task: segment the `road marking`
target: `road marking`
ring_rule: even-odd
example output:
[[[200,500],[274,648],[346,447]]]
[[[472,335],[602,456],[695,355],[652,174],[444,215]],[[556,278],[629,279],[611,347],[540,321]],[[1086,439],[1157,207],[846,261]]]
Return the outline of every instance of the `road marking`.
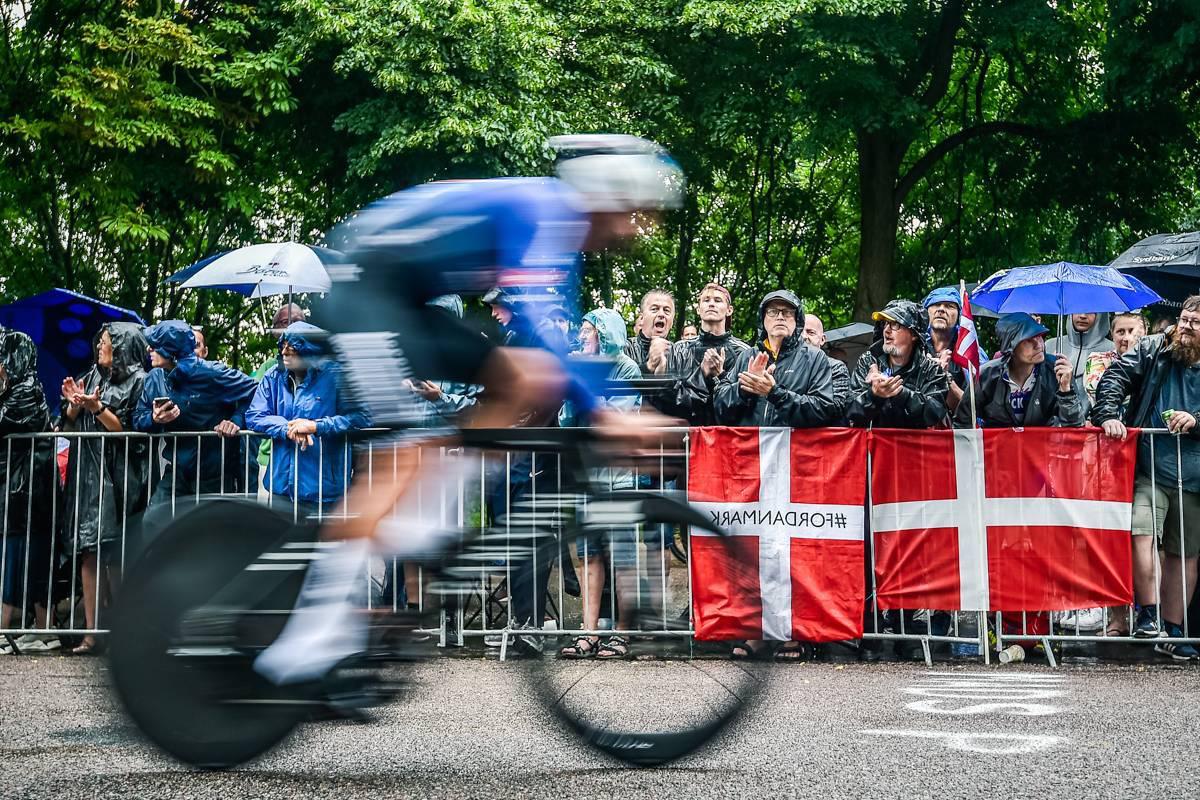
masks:
[[[992,755],[1012,755],[1027,754],[1047,749],[1066,742],[1066,738],[1049,735],[1030,735],[1003,733],[963,733],[936,731],[896,730],[881,730],[862,730],[863,735],[876,736],[903,737],[923,739],[940,740],[950,749]]]

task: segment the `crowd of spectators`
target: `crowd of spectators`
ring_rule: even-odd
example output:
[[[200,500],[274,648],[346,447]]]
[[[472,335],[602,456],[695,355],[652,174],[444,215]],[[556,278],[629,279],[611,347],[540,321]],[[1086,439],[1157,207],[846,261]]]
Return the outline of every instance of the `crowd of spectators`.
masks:
[[[1038,318],[1022,313],[1003,315],[995,325],[995,354],[973,377],[952,358],[961,311],[958,291],[937,288],[920,303],[898,297],[874,313],[874,341],[852,365],[827,354],[825,325],[789,290],[772,291],[757,300],[757,325],[750,343],[730,332],[736,301],[726,287],[708,282],[684,312],[695,321],[677,326],[678,300],[659,288],[644,294],[632,321],[601,307],[576,320],[560,306],[536,326],[498,289],[483,297],[505,345],[556,349],[572,358],[607,358],[613,381],[634,381],[639,389],[604,398],[605,406],[633,414],[644,404],[691,425],[902,428],[1099,426],[1110,437],[1125,437],[1127,427],[1166,427],[1183,436],[1174,444],[1141,438],[1133,529],[1135,619],[1118,609],[1071,612],[1066,623],[1104,633],[1158,639],[1161,629],[1178,638],[1194,587],[1200,546],[1200,525],[1179,526],[1179,503],[1186,519],[1200,519],[1200,446],[1194,413],[1200,406],[1200,296],[1185,301],[1177,324],[1148,336],[1146,320],[1138,314],[1071,314],[1067,331],[1054,340]],[[322,354],[324,331],[304,321],[305,310],[291,303],[280,308],[268,330],[279,346],[252,376],[209,358],[203,329],[172,319],[147,327],[111,322],[96,336],[92,369],[64,381],[56,414],[51,414],[37,379],[36,348],[23,333],[0,332],[0,435],[61,430],[69,443],[58,482],[52,478],[53,439],[26,439],[0,452],[6,478],[2,627],[14,627],[25,614],[47,633],[17,639],[18,650],[61,648],[45,618],[62,582],[80,599],[85,630],[103,629],[102,613],[117,588],[134,518],[176,508],[208,493],[246,493],[305,517],[335,514],[352,473],[346,435],[372,424],[367,412],[349,401],[339,386],[337,363]],[[585,627],[595,628],[602,614],[602,588],[613,585],[618,601],[638,537],[622,529],[578,543]],[[486,513],[500,519],[537,488],[557,484],[553,460],[522,453],[485,477]],[[429,426],[455,425],[487,400],[478,386],[411,379],[406,384]],[[542,620],[549,564],[517,564],[509,587],[516,623],[533,626]],[[560,652],[564,657],[622,657],[628,652],[628,640],[581,637]],[[944,634],[949,614],[892,613],[885,626]],[[614,468],[592,476],[615,487],[672,486],[677,475],[643,476]],[[668,530],[644,532],[641,543],[669,570]],[[1200,659],[1192,645],[1161,640],[1156,649],[1177,660]],[[431,303],[439,313],[463,318],[464,300],[450,294]],[[528,425],[574,425],[576,415],[568,403],[555,419],[526,419]],[[100,640],[89,634],[73,648],[77,654],[96,652]],[[410,601],[420,591],[414,569],[403,576]],[[761,643],[740,643],[734,655],[753,656]],[[144,438],[105,436],[130,431],[174,435]],[[801,652],[797,642],[781,647],[783,658]],[[619,627],[630,604],[614,603]],[[1173,491],[1181,463],[1183,492]]]

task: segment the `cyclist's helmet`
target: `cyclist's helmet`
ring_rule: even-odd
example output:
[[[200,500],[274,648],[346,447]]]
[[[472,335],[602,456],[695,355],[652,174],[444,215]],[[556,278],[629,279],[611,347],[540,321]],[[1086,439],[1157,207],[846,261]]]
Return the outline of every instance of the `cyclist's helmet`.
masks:
[[[591,212],[612,212],[673,209],[681,207],[685,180],[682,170],[663,148],[655,143],[635,136],[615,134],[558,135],[549,139],[549,145],[557,154],[555,169],[558,177],[578,192]]]

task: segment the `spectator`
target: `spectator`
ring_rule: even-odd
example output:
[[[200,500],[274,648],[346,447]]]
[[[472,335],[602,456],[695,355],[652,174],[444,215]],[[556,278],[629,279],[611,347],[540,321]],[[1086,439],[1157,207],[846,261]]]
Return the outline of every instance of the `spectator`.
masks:
[[[449,382],[434,382],[418,379],[410,382],[414,392],[423,399],[425,424],[428,428],[455,424],[457,418],[477,406],[481,389],[478,385]],[[440,309],[461,320],[464,314],[464,303],[459,295],[451,294],[440,296],[429,302],[429,306]]]
[[[196,358],[194,336],[189,325],[179,320],[169,320],[143,329],[149,348],[152,368],[145,381],[142,393],[134,413],[134,428],[153,433],[216,432],[222,437],[237,437],[245,410],[257,385],[249,376],[218,362]],[[168,466],[152,495],[151,505],[169,502],[175,497],[235,490],[240,471],[236,459],[223,464],[225,453],[222,443],[203,436],[180,436],[165,447],[164,456]]]
[[[844,425],[846,408],[849,402],[851,391],[850,375],[847,365],[840,360],[832,357],[825,351],[826,339],[823,323],[818,317],[812,314],[806,314],[803,335],[805,342],[823,352],[829,361],[832,372],[832,382],[836,411],[835,417],[830,424],[835,425]]]
[[[348,406],[338,390],[336,363],[320,357],[320,349],[314,338],[324,334],[324,330],[304,322],[291,323],[280,338],[278,363],[268,371],[258,386],[246,414],[247,427],[281,445],[274,449],[266,486],[276,504],[325,517],[344,494],[348,470],[345,432],[368,427],[368,420],[360,410]]]
[[[1102,375],[1115,360],[1136,347],[1137,343],[1148,333],[1144,317],[1139,312],[1124,312],[1112,316],[1112,337],[1115,345],[1113,350],[1101,353],[1093,353],[1088,356],[1085,365],[1084,386],[1090,400],[1094,401],[1096,388]]]
[[[486,293],[481,300],[491,308],[491,315],[501,328],[503,345],[514,347],[537,347],[541,344],[531,321],[524,315],[519,313],[516,306],[505,292],[497,287]]]
[[[281,306],[274,315],[271,326],[267,332],[272,339],[277,341],[291,323],[305,321],[307,316],[303,308],[293,302]],[[272,442],[269,437],[263,437],[257,446],[258,478],[259,496],[264,502],[269,501],[269,492],[265,491],[266,474],[270,464]],[[268,370],[272,369],[277,364],[277,357],[269,356],[254,371],[251,376],[254,381],[260,382]]]
[[[207,359],[209,354],[205,336],[202,327],[194,324],[191,328],[196,341],[195,354],[199,359]]]
[[[851,425],[897,428],[931,428],[943,425],[947,417],[946,399],[949,380],[946,372],[926,353],[923,335],[927,327],[924,310],[914,302],[899,299],[889,302],[883,310],[872,315],[876,322],[876,339],[858,361],[851,382],[851,397],[847,412]]]
[[[75,551],[79,556],[86,628],[99,628],[100,610],[115,591],[119,578],[121,547],[118,539],[131,528],[126,522],[146,506],[150,449],[145,438],[117,438],[70,437],[65,498],[62,515],[64,538],[73,538]],[[144,366],[147,343],[138,324],[114,322],[103,325],[94,345],[95,365],[78,381],[68,378],[63,381],[62,430],[84,433],[129,431],[147,377]],[[96,652],[97,640],[88,634],[72,652],[79,656]]]
[[[1070,314],[1070,327],[1067,333],[1047,342],[1048,352],[1065,356],[1072,367],[1074,377],[1078,379],[1083,377],[1087,358],[1091,353],[1108,351],[1114,349],[1114,343],[1107,337],[1110,329],[1110,314],[1084,313]]]
[[[1200,542],[1200,429],[1195,425],[1200,408],[1200,295],[1193,295],[1183,302],[1177,325],[1165,333],[1146,336],[1135,347],[1110,365],[1099,381],[1090,419],[1111,437],[1124,439],[1127,427],[1151,428],[1165,426],[1179,437],[1178,449],[1159,439],[1151,459],[1151,435],[1139,437],[1138,471],[1135,483],[1132,531],[1135,551],[1149,549],[1152,553],[1135,561],[1135,587],[1147,591],[1136,599],[1141,604],[1133,634],[1144,639],[1159,637],[1158,613],[1149,590],[1153,583],[1153,536],[1162,540],[1161,615],[1164,630],[1168,637],[1181,637],[1184,615],[1194,593]],[[1177,660],[1196,660],[1200,654],[1191,644],[1162,641],[1155,645],[1156,651]],[[1189,522],[1180,530],[1180,511]],[[1138,539],[1150,539],[1150,545],[1140,545]]]
[[[553,326],[557,328],[563,340],[569,342],[572,337],[572,332],[571,317],[566,308],[560,305],[554,305],[549,308],[546,313],[546,318]],[[461,319],[462,314],[458,313]]]
[[[695,324],[691,323],[688,323],[683,326],[681,339],[686,341],[689,340],[696,339],[699,334]]]
[[[11,435],[49,431],[49,412],[37,373],[37,349],[30,337],[19,331],[3,330],[0,334],[0,436],[8,440],[0,442],[0,467],[5,489],[0,527],[2,570],[0,574],[0,629],[26,627],[29,604],[34,606],[34,625],[47,633],[23,635],[15,640],[18,651],[47,651],[61,648],[61,641],[50,631],[46,602],[51,562],[48,512],[53,501],[54,479],[53,466],[54,446],[53,439],[7,438]],[[13,646],[6,640],[0,638],[0,654],[13,653]]]
[[[730,293],[724,287],[710,282],[699,293],[697,307],[702,332],[695,338],[682,340],[672,345],[669,357],[675,384],[661,398],[660,408],[667,413],[685,419],[691,426],[717,425],[713,401],[715,389],[719,383],[730,375],[739,356],[750,351],[749,345],[732,335],[727,329],[733,312]]]
[[[802,303],[795,294],[785,289],[766,294],[760,305],[760,321],[756,350],[747,349],[741,353],[718,387],[715,402],[716,419],[723,425],[813,427],[831,424],[837,413],[832,381],[832,370],[827,357],[805,343],[801,336]]]
[[[627,342],[624,352],[638,364],[643,376],[662,375],[669,372],[670,343],[668,339],[675,317],[675,301],[664,289],[652,289],[643,296],[639,305],[639,321],[635,325],[636,336]]]
[[[949,377],[947,406],[951,414],[955,412],[967,386],[967,374],[960,364],[953,361],[951,357],[957,343],[959,318],[961,313],[961,300],[957,289],[953,287],[941,287],[930,292],[922,302],[929,319],[929,326],[925,334],[926,344],[930,353]]]
[[[618,630],[633,628],[637,574],[632,569],[635,563],[636,531],[632,529],[609,529],[605,531],[590,530],[576,540],[577,554],[583,566],[581,583],[583,626],[585,630],[598,630],[608,565],[610,561],[616,574],[612,576],[617,596],[613,603],[618,609],[616,616]],[[579,334],[582,356],[601,356],[614,361],[608,377],[611,381],[637,380],[642,374],[636,363],[622,352],[627,340],[624,321],[616,311],[600,308],[585,315]],[[624,636],[612,635],[602,643],[597,636],[580,636],[570,645],[560,650],[560,657],[572,659],[592,658],[618,659],[628,655],[630,644]],[[630,489],[635,485],[632,470],[607,467],[594,470],[590,479],[597,484],[610,489]],[[637,395],[620,395],[603,398],[601,405],[622,412],[636,412],[639,402]],[[576,424],[569,401],[560,414],[560,424],[567,427]]]
[[[981,427],[1076,427],[1084,424],[1086,416],[1085,400],[1074,380],[1070,362],[1061,354],[1052,362],[1047,362],[1045,337],[1049,330],[1023,312],[1003,315],[995,327],[1000,346],[1000,357],[984,364],[975,383],[975,408]],[[965,401],[959,405],[955,420],[959,427],[971,427],[971,403]]]

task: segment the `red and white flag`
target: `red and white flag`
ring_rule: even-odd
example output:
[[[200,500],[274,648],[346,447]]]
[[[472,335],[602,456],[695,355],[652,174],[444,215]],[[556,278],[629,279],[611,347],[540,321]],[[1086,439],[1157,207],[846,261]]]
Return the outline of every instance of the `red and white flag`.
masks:
[[[958,335],[956,343],[950,360],[966,369],[970,377],[976,376],[979,372],[980,367],[979,344],[971,310],[968,292],[963,288],[961,298],[961,306],[958,325]]]
[[[1056,428],[916,431],[879,430],[871,432],[871,512],[878,600],[882,608],[962,610],[1049,611],[1127,604],[1132,601],[1131,512],[1137,436],[1132,434],[1123,442],[1107,438],[1097,429]]]
[[[697,638],[708,640],[753,639],[832,641],[861,637],[864,605],[864,524],[866,431],[848,429],[694,428],[690,431],[689,500],[703,513],[710,514],[717,525],[731,535],[727,540],[692,530],[690,562]]]

